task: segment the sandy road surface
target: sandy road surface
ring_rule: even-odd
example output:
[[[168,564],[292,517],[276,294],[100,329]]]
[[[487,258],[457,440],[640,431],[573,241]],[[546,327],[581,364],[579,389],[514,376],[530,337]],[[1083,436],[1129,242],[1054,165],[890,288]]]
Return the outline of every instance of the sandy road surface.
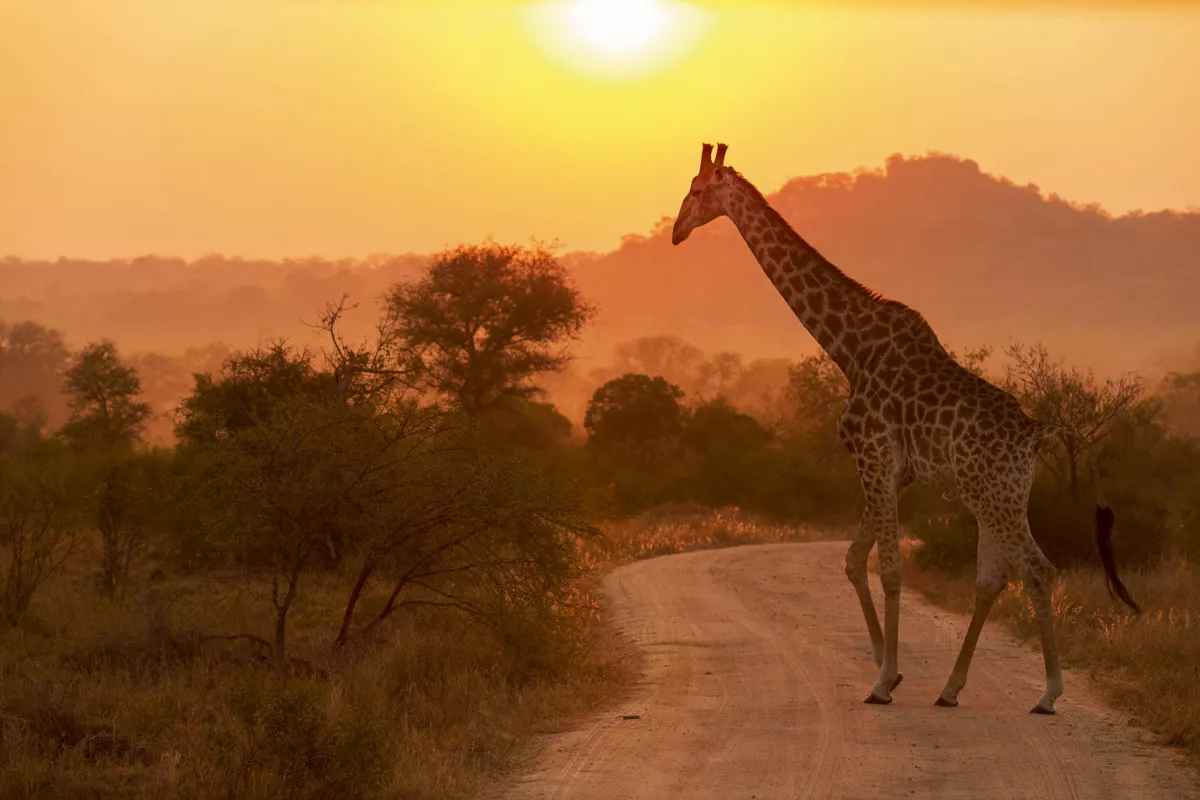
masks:
[[[640,562],[615,571],[606,582],[616,624],[645,655],[645,680],[628,703],[548,742],[523,776],[506,787],[509,800],[603,800],[833,798],[1112,798],[1200,798],[1200,784],[1171,755],[1126,726],[1087,690],[1083,677],[1069,672],[1057,717],[1028,715],[1042,690],[1041,655],[1014,642],[993,624],[985,628],[967,686],[955,710],[934,707],[966,627],[966,619],[935,609],[907,592],[902,601],[900,666],[905,678],[889,707],[862,704],[876,676],[861,612],[843,572],[844,542],[750,547],[692,553]]]

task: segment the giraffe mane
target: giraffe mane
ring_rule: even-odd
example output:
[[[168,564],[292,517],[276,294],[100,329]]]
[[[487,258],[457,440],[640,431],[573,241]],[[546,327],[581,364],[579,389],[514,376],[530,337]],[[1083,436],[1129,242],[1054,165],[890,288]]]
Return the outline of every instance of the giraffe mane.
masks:
[[[872,301],[901,306],[908,308],[905,304],[885,297],[880,293],[866,286],[847,274],[822,255],[819,251],[800,235],[753,184],[739,172],[731,167],[722,168],[731,175],[756,199],[761,202],[767,213],[775,222],[780,223],[794,235],[796,239],[812,256],[837,272],[847,283],[850,287],[868,299]]]

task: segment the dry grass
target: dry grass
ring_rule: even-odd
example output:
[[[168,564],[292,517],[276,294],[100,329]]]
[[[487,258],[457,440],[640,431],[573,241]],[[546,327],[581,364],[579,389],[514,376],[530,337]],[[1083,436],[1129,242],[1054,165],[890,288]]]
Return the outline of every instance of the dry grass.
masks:
[[[1052,597],[1057,634],[1064,665],[1085,672],[1114,706],[1130,714],[1135,722],[1157,733],[1162,743],[1178,747],[1200,761],[1200,581],[1194,564],[1182,559],[1172,559],[1122,577],[1145,611],[1137,617],[1108,596],[1100,570],[1067,570],[1061,573]],[[952,577],[925,571],[906,559],[906,582],[938,605],[969,614],[973,603],[973,574]],[[1031,600],[1020,584],[1014,584],[1000,596],[989,619],[998,620],[1019,638],[1037,646],[1038,630]]]
[[[611,541],[611,549],[606,555],[614,564],[680,552],[755,544],[816,541],[825,539],[844,538],[844,533],[828,526],[819,529],[806,525],[783,524],[769,521],[734,508],[714,510],[696,506],[673,506],[644,514],[632,519],[609,524],[605,531]]]
[[[251,641],[213,638],[248,631],[262,634],[271,628],[263,593],[233,579],[174,579],[144,587],[126,602],[110,603],[96,597],[84,575],[65,576],[38,596],[29,624],[0,632],[0,798],[277,798],[464,798],[477,796],[520,761],[535,736],[556,730],[625,692],[632,682],[636,657],[613,641],[587,591],[605,570],[625,561],[695,549],[822,538],[814,528],[771,524],[734,510],[673,508],[609,526],[610,545],[584,554],[593,568],[575,607],[562,609],[555,626],[510,626],[498,635],[441,612],[405,617],[377,642],[336,658],[328,650],[329,633],[340,609],[333,583],[309,582],[288,622],[293,669],[281,675]]]
[[[443,613],[408,617],[394,625],[385,640],[356,650],[350,657],[329,655],[327,645],[335,595],[315,588],[294,619],[295,668],[281,676],[245,641],[208,641],[202,634],[265,629],[254,598],[230,584],[191,585],[175,580],[121,604],[106,604],[81,586],[55,585],[40,599],[33,624],[0,633],[0,798],[336,798],[377,797],[411,800],[472,797],[511,766],[529,737],[558,728],[624,688],[628,675],[619,660],[606,657],[593,607],[569,611],[578,616],[557,631],[507,631],[503,638]]]

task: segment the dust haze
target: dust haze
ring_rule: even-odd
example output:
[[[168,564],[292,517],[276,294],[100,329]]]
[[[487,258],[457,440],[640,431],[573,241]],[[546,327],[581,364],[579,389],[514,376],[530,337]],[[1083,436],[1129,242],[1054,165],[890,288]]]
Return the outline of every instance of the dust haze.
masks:
[[[797,177],[767,198],[815,248],[854,278],[921,311],[951,350],[1037,341],[1072,362],[1110,375],[1133,371],[1155,380],[1168,370],[1191,371],[1200,367],[1200,333],[1194,305],[1200,293],[1200,210],[1108,215],[1103,209],[986,173],[973,160],[932,153],[917,157],[892,156],[882,168]],[[395,282],[418,278],[431,259],[426,253],[263,261],[216,253],[193,261],[153,254],[105,261],[30,261],[13,254],[0,261],[0,318],[11,324],[28,320],[59,330],[72,349],[99,338],[111,338],[139,369],[145,395],[158,414],[165,416],[191,387],[191,373],[216,370],[227,353],[284,338],[300,347],[318,342],[313,326],[326,303],[347,295],[361,306],[345,320],[348,332],[365,335],[378,319],[379,299]],[[636,370],[663,374],[692,394],[716,388],[751,412],[787,381],[787,366],[817,349],[762,274],[733,226],[723,219],[678,248],[669,243],[669,218],[665,217],[646,234],[629,234],[613,253],[558,251],[584,296],[600,310],[576,347],[570,368],[543,381],[549,398],[578,425],[593,389],[616,374]],[[166,419],[150,428],[154,438],[170,437]],[[51,412],[62,404],[46,396]]]

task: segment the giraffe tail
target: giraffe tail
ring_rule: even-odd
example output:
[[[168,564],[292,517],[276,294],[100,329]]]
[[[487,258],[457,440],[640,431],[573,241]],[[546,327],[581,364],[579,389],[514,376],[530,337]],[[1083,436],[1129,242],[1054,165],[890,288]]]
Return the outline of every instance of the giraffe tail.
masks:
[[[1112,546],[1112,535],[1115,522],[1115,515],[1111,509],[1104,505],[1097,505],[1095,512],[1095,542],[1107,577],[1107,586],[1110,596],[1116,595],[1136,613],[1140,613],[1141,609],[1122,582],[1117,572],[1115,556]]]
[[[1106,576],[1106,587],[1110,596],[1118,598],[1131,608],[1135,613],[1140,613],[1141,609],[1119,577],[1112,542],[1112,538],[1115,525],[1115,514],[1105,501],[1096,454],[1090,442],[1086,437],[1067,427],[1058,425],[1046,425],[1043,429],[1043,438],[1056,435],[1074,437],[1091,452],[1093,477],[1097,494],[1097,505],[1095,511],[1094,539]]]

